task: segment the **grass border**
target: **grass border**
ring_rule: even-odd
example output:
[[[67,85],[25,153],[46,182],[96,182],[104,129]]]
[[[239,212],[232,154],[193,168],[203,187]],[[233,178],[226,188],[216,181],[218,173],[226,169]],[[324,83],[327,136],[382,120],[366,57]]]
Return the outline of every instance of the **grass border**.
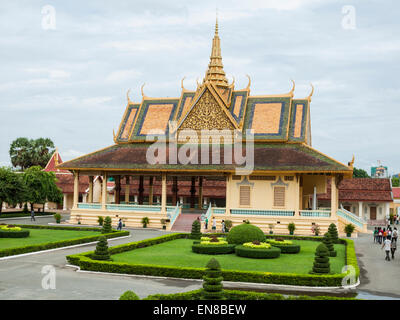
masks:
[[[84,253],[66,256],[67,261],[72,265],[79,266],[81,270],[114,273],[143,275],[167,277],[193,279],[202,279],[205,268],[176,267],[170,266],[155,265],[115,262],[109,261],[98,261],[90,258],[94,251]],[[248,271],[229,270],[222,270],[222,276],[225,281],[275,284],[288,285],[318,287],[341,287],[343,278],[350,272],[332,275],[299,274],[291,273],[279,273]],[[189,238],[190,233],[175,233],[154,238],[111,247],[109,251],[111,255],[123,252],[154,245],[168,241],[179,239]],[[347,239],[339,239],[339,244],[345,244],[345,255],[346,259],[345,264],[353,266],[356,274],[356,282],[359,277],[359,269],[354,247],[354,241]],[[296,239],[303,240],[309,240],[308,237],[303,237],[297,236]],[[323,237],[312,237],[316,241],[321,241]]]
[[[105,234],[101,234],[94,236],[88,236],[66,240],[42,243],[43,244],[32,245],[17,247],[2,249],[0,251],[0,257],[4,257],[16,255],[33,252],[41,251],[74,245],[87,243],[97,241],[99,240],[99,237],[104,236],[108,239],[130,235],[130,231],[118,231],[114,230],[110,233]],[[26,229],[43,229],[62,230],[85,231],[94,231],[98,232],[102,229],[96,228],[91,228],[69,227],[48,226],[36,225],[17,225],[20,227]]]

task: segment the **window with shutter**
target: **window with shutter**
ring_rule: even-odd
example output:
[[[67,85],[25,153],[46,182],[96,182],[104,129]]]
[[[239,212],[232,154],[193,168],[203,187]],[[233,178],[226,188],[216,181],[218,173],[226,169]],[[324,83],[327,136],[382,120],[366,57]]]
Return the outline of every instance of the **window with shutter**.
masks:
[[[240,206],[250,206],[250,186],[240,186]]]
[[[285,207],[285,187],[275,187],[274,190],[274,207]]]

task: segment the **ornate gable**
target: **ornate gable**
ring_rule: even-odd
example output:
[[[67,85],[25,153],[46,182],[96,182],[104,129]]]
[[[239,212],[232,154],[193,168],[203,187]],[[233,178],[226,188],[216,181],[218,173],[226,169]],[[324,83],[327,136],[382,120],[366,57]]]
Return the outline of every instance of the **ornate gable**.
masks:
[[[203,91],[193,105],[182,121],[179,126],[178,131],[189,129],[198,131],[203,130],[223,130],[225,129],[234,130],[236,127],[233,120],[225,109],[217,100],[210,90],[210,88],[206,85],[203,89]]]

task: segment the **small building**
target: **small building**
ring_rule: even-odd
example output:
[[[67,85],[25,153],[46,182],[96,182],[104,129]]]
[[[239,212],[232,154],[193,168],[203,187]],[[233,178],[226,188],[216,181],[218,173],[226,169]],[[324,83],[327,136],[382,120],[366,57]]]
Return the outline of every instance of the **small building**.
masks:
[[[386,218],[389,217],[390,207],[393,202],[392,189],[390,179],[380,178],[354,178],[341,181],[339,188],[339,206],[345,210],[350,212],[367,221],[371,225],[384,223]],[[328,182],[327,193],[318,195],[318,203],[319,207],[325,207],[330,205],[330,182]]]
[[[393,202],[391,204],[390,209],[390,213],[392,213],[395,215],[400,216],[400,187],[392,187],[393,198]]]

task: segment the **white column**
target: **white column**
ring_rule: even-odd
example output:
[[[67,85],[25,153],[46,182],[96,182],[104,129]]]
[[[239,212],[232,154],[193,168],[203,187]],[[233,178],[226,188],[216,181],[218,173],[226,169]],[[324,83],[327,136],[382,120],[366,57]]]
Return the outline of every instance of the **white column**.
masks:
[[[134,203],[137,204],[138,204],[138,195],[134,195]]]
[[[84,194],[82,200],[83,203],[87,203],[87,194]]]
[[[231,176],[229,174],[226,178],[226,210],[225,214],[228,215],[230,215],[231,200],[230,189],[230,180]]]
[[[313,195],[312,210],[316,210],[317,208],[317,188],[315,185],[314,188]]]
[[[45,210],[48,210],[48,202],[46,202],[45,205]]]
[[[6,204],[4,201],[2,205],[2,210],[6,210],[7,206],[6,208]]]
[[[180,198],[180,204],[183,205],[183,196],[178,197]]]
[[[67,194],[63,194],[63,210],[67,210]]]
[[[363,203],[360,201],[359,204],[358,215],[361,219],[362,218],[363,212]]]
[[[79,174],[78,172],[74,172],[74,185],[73,202],[73,208],[76,209],[78,204],[79,196]]]
[[[89,190],[88,201],[89,203],[93,203],[93,176],[89,176]]]
[[[166,210],[167,194],[166,178],[166,174],[164,172],[162,175],[162,188],[161,205],[161,212],[162,214],[166,214]]]
[[[106,210],[107,196],[107,174],[105,173],[103,173],[102,191],[102,210]]]
[[[388,202],[387,201],[384,205],[384,212],[386,220],[388,217],[389,219],[390,213],[390,206]]]
[[[331,181],[331,216],[332,218],[336,218],[336,212],[338,209],[338,191],[336,185],[336,177],[334,176],[332,176]]]

